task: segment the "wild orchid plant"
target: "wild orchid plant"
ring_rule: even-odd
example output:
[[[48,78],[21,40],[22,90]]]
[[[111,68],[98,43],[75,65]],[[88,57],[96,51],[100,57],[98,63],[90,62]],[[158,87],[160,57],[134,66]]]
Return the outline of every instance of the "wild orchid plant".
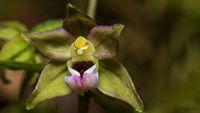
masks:
[[[89,92],[93,95],[105,95],[112,98],[125,103],[135,109],[136,111],[141,112],[143,111],[143,105],[141,100],[136,91],[132,81],[126,69],[117,61],[113,58],[117,55],[119,43],[118,40],[125,25],[115,24],[111,26],[101,25],[97,25],[91,18],[84,14],[73,6],[69,4],[67,7],[68,14],[67,18],[63,21],[63,27],[58,29],[41,31],[37,32],[28,32],[24,33],[24,38],[40,52],[44,56],[50,59],[50,61],[43,70],[40,77],[35,89],[32,94],[29,98],[27,102],[27,109],[32,109],[39,103],[45,100],[60,96],[68,95],[73,92],[84,97],[85,94]]]

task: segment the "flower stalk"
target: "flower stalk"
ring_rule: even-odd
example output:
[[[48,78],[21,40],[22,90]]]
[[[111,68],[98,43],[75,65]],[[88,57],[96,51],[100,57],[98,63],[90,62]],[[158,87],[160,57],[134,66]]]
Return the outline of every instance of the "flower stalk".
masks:
[[[90,94],[89,93],[85,93],[85,95],[83,96],[79,95],[78,98],[79,103],[78,101],[79,104],[79,113],[88,113],[89,103]]]
[[[95,19],[96,12],[97,6],[97,4],[98,0],[89,0],[87,13],[88,15],[89,16],[94,19]]]

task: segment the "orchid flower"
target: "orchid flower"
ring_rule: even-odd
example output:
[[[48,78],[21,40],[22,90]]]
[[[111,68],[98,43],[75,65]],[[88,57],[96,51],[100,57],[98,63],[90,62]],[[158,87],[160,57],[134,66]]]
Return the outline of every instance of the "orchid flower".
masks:
[[[67,7],[68,15],[66,19],[64,20],[62,28],[37,32],[30,32],[24,33],[25,39],[32,45],[44,56],[50,60],[49,64],[43,70],[40,77],[35,89],[32,94],[29,98],[27,102],[27,109],[32,109],[39,103],[45,100],[60,96],[68,95],[72,92],[76,92],[78,94],[83,96],[89,91],[97,97],[105,96],[106,95],[119,101],[126,104],[137,111],[142,112],[143,108],[142,102],[139,96],[136,91],[132,81],[128,73],[124,67],[117,61],[113,59],[117,55],[119,43],[118,38],[119,38],[124,27],[124,25],[119,24],[115,24],[110,26],[102,25],[98,25],[88,16],[84,14],[73,6],[69,4]]]

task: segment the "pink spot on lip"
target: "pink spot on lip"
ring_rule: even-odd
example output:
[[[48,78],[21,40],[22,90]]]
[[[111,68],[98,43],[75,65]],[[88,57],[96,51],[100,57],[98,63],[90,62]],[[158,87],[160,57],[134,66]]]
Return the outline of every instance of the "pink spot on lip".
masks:
[[[85,92],[89,90],[93,90],[97,87],[98,83],[98,72],[95,72],[91,73],[87,73],[83,74],[82,78],[81,76],[73,75],[69,76],[65,76],[65,80],[67,85],[73,90],[78,93],[81,92]]]

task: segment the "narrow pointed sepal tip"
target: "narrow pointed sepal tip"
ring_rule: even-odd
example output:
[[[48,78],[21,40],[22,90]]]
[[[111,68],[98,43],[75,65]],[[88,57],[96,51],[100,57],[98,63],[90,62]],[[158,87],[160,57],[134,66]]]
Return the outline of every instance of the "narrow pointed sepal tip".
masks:
[[[143,112],[143,109],[137,109],[136,111],[140,112],[141,113]]]
[[[76,8],[76,7],[69,3],[68,5],[67,3],[67,13],[68,17],[74,14],[79,13],[80,13],[80,10]]]
[[[126,25],[120,24],[119,25],[120,27],[119,28],[122,32],[123,30],[125,26]]]
[[[34,104],[33,103],[31,97],[32,99],[32,96],[30,97],[26,100],[26,110],[30,110],[34,109],[36,105]]]
[[[68,3],[67,5],[67,9],[70,8],[74,8],[74,6],[72,4]]]
[[[34,106],[30,105],[27,101],[26,106],[26,110],[30,110],[34,108]]]
[[[141,105],[137,107],[134,107],[136,111],[141,113],[144,112],[144,106],[143,103],[141,103]],[[142,102],[142,101],[141,101]]]
[[[119,26],[119,28],[123,30],[123,28],[126,26],[122,24],[115,24]]]
[[[121,24],[115,24],[114,26],[117,32],[115,33],[117,33],[116,36],[120,36],[122,32],[124,29],[125,25]]]

